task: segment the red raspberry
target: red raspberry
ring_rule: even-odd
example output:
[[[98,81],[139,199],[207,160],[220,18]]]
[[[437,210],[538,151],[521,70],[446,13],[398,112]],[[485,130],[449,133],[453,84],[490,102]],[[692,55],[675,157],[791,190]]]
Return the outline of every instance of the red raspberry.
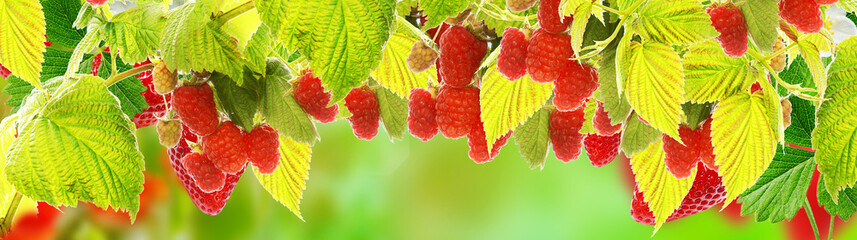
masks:
[[[263,174],[272,174],[280,162],[279,144],[280,144],[278,132],[267,124],[263,124],[254,128],[253,130],[244,137],[244,142],[246,147],[246,151],[250,162],[259,169],[259,172]]]
[[[211,87],[207,83],[199,86],[183,86],[176,88],[173,92],[173,98],[171,104],[177,115],[182,119],[183,123],[189,127],[196,135],[204,136],[208,135],[215,131],[219,122],[218,114]]]
[[[424,89],[416,88],[411,91],[409,105],[408,124],[409,132],[414,136],[424,141],[427,141],[434,137],[438,132],[438,125],[436,119],[437,112],[436,109],[436,101],[430,92]]]
[[[717,170],[714,161],[713,147],[711,141],[711,121],[706,121],[703,125],[695,130],[693,130],[686,126],[682,125],[678,129],[682,142],[686,145],[683,145],[665,134],[661,136],[664,142],[663,149],[665,152],[665,163],[668,170],[677,178],[685,178],[689,176],[692,168],[696,166],[698,161],[702,161],[710,168]]]
[[[86,2],[93,6],[99,6],[104,4],[107,0],[86,0]]]
[[[752,84],[750,90],[751,94],[756,92],[759,91],[763,90],[763,89],[759,82],[754,82],[756,83]]]
[[[137,77],[147,89],[146,91],[141,93],[144,97],[149,107],[145,109],[140,113],[135,115],[132,120],[135,124],[137,128],[147,127],[156,123],[158,118],[162,118],[166,113],[168,107],[167,104],[171,99],[172,94],[160,95],[154,90],[152,71],[151,70],[140,73]],[[150,63],[148,60],[145,62],[133,65],[136,67]]]
[[[805,33],[815,33],[819,32],[823,25],[823,21],[821,18],[820,4],[814,0],[780,0],[778,5],[779,7],[779,16],[788,23],[793,25],[798,30]]]
[[[831,5],[839,1],[837,0],[817,0],[815,1],[821,5]]]
[[[706,210],[724,201],[726,196],[725,187],[722,185],[721,178],[715,170],[708,169],[704,165],[700,163],[696,175],[696,177],[690,190],[683,200],[679,208],[674,211],[666,221],[668,222],[695,214]],[[655,221],[653,214],[649,208],[648,203],[644,201],[642,192],[635,188],[630,212],[633,219],[641,224],[654,225]]]
[[[506,7],[509,11],[514,12],[522,12],[527,10],[534,6],[536,2],[536,0],[506,0]]]
[[[98,76],[98,69],[100,68],[103,57],[101,53],[99,53],[94,56],[91,68],[91,75],[96,76]]]
[[[351,90],[345,99],[345,106],[352,114],[352,116],[347,118],[351,125],[355,135],[359,139],[366,140],[370,140],[376,136],[378,132],[380,116],[379,106],[376,95],[374,92],[368,89],[360,88],[356,88]]]
[[[562,33],[566,31],[574,19],[570,16],[560,16],[559,7],[561,0],[540,0],[539,7],[537,15],[538,16],[539,24],[541,28],[553,33]]]
[[[487,50],[487,43],[477,39],[467,30],[463,27],[458,25],[454,25],[441,36],[440,48],[441,52],[439,57],[440,65],[440,74],[444,82],[449,85],[455,87],[464,87],[470,84]]]
[[[527,70],[533,80],[541,83],[552,82],[558,79],[562,70],[566,69],[570,65],[577,64],[577,61],[573,60],[574,52],[571,45],[571,40],[569,36],[550,33],[542,29],[537,29],[529,41],[527,51],[527,59],[526,57]]]
[[[518,79],[526,74],[526,62],[528,43],[525,34],[519,29],[508,26],[504,32],[503,37],[500,43],[500,52],[498,56],[497,69],[498,71],[509,79],[513,81]]]
[[[230,121],[226,121],[217,128],[214,132],[207,136],[202,136],[202,145],[205,156],[212,160],[215,166],[222,171],[230,174],[234,174],[241,171],[245,168],[247,161],[247,154],[244,142],[244,135],[242,131]]]
[[[183,166],[199,188],[206,193],[210,193],[222,189],[225,183],[226,174],[220,170],[216,168],[210,160],[202,154],[195,152],[191,152],[191,153],[183,157],[181,161]]]
[[[599,135],[610,135],[619,131],[622,129],[622,124],[611,125],[611,120],[608,115],[608,113],[604,110],[602,102],[598,101],[596,110],[595,114],[593,118],[593,127],[597,130]]]
[[[436,108],[437,112],[436,119],[440,132],[447,138],[454,139],[463,137],[469,133],[473,124],[480,121],[480,117],[481,111],[479,101],[480,89],[475,87],[463,88],[455,88],[447,86],[442,86],[436,100],[437,102]]]
[[[613,160],[619,152],[619,149],[621,137],[621,132],[606,136],[594,134],[588,134],[584,140],[584,145],[589,159],[593,166],[597,167],[601,167],[606,165],[613,161]]]
[[[597,79],[597,72],[588,66],[575,63],[568,66],[565,70],[561,71],[560,76],[555,83],[553,103],[556,108],[561,111],[571,111],[582,107],[600,85]]]
[[[501,148],[506,144],[512,133],[511,131],[508,133],[495,140],[490,153],[488,152],[486,135],[482,121],[479,121],[472,126],[470,133],[468,133],[468,145],[470,148],[469,153],[469,157],[477,163],[484,163],[493,160],[498,155]]]
[[[579,108],[578,110],[566,112],[560,111],[554,111],[550,114],[549,127],[549,133],[551,142],[556,158],[565,162],[577,159],[581,153],[581,148],[583,144],[584,135],[579,132],[582,127],[585,120],[583,108]]]
[[[3,66],[4,65],[0,64],[0,77],[5,78],[3,79],[8,78],[9,75],[11,75],[11,71]]]
[[[748,50],[748,31],[745,19],[741,10],[730,4],[723,6],[719,6],[712,8],[708,8],[707,12],[710,16],[712,22],[712,26],[721,34],[716,38],[726,54],[732,57],[740,57]]]
[[[182,138],[177,146],[167,150],[170,159],[170,163],[180,182],[195,205],[203,212],[210,215],[216,215],[221,212],[243,172],[243,171],[236,174],[226,174],[225,184],[220,190],[209,193],[206,193],[201,189],[197,185],[182,164],[181,159],[193,151],[186,141],[196,142],[198,137],[185,126],[183,128]]]
[[[333,122],[338,114],[338,105],[328,106],[332,95],[322,87],[320,79],[313,76],[311,71],[307,71],[300,79],[296,85],[294,93],[294,97],[299,104],[306,112],[317,120],[323,123]]]

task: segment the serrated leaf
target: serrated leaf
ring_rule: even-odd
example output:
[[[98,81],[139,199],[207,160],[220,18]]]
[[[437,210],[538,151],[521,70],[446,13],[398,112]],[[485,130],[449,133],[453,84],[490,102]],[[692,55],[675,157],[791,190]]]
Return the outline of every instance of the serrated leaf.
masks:
[[[750,94],[746,92],[739,92],[725,99],[719,103],[713,114],[712,131],[712,141],[714,148],[715,162],[719,167],[719,172],[727,193],[724,208],[746,189],[753,185],[756,180],[765,170],[774,157],[776,137],[774,132],[769,126],[768,112],[763,91],[759,91],[754,94]]]
[[[86,33],[86,29],[76,29],[73,25],[78,17],[79,11],[85,9],[84,5],[90,9],[92,5],[85,4],[81,1],[62,1],[40,0],[45,16],[47,40],[51,42],[51,46],[60,46],[71,49],[74,48]],[[89,22],[88,20],[83,26],[85,27]]]
[[[820,50],[818,46],[812,41],[805,40],[798,42],[798,48],[802,57],[804,58],[811,73],[813,77],[814,82],[819,94],[823,94],[826,88],[828,83],[827,74],[827,69],[822,61],[820,54]]]
[[[597,91],[598,95],[602,101],[602,105],[611,120],[611,124],[617,124],[626,120],[632,109],[630,105],[627,101],[624,94],[620,94],[616,70],[616,56],[617,52],[616,47],[619,43],[614,40],[602,53],[602,57],[600,61],[600,65],[598,79],[600,85]]]
[[[65,73],[72,52],[59,50],[52,48],[48,48],[44,56],[45,60],[42,64],[42,70],[40,80],[41,84],[54,77],[61,76]],[[31,92],[34,86],[20,78],[14,75],[10,75],[10,77],[6,79],[9,83],[3,91],[11,96],[7,101],[6,105],[13,107],[13,112],[15,112],[22,102]]]
[[[675,210],[679,208],[684,198],[688,193],[696,176],[696,168],[692,169],[689,177],[682,179],[676,179],[667,169],[664,161],[665,153],[662,148],[663,143],[660,139],[650,145],[644,150],[631,156],[631,167],[634,174],[638,189],[643,193],[644,201],[648,203],[649,207],[655,218],[655,227],[654,232],[656,232],[666,220]]]
[[[82,61],[86,53],[91,51],[96,48],[101,41],[101,30],[97,28],[89,28],[88,32],[75,48],[69,60],[64,77],[67,78],[73,78],[77,71],[80,67]]]
[[[108,87],[112,94],[116,96],[124,113],[131,119],[137,114],[141,113],[144,109],[149,108],[145,98],[141,93],[148,89],[143,85],[141,81],[134,76],[129,76]],[[98,76],[105,79],[112,75],[112,61],[113,55],[109,53],[102,53],[102,63],[98,70]],[[84,75],[91,74],[92,66],[95,55],[84,55],[85,61],[82,63],[80,69],[76,72]],[[116,68],[118,72],[123,72],[131,69],[134,67],[119,60],[116,64]]]
[[[243,127],[246,131],[254,128],[254,117],[262,99],[258,92],[261,90],[258,82],[253,75],[253,72],[245,68],[243,76],[244,85],[240,86],[236,85],[234,80],[224,74],[217,72],[212,73],[210,80],[214,85],[220,104],[229,118],[237,125]]]
[[[800,98],[796,96],[792,96],[788,98],[792,105],[792,110],[790,115],[791,119],[791,125],[785,129],[785,142],[807,148],[812,148],[812,134],[816,124],[815,111],[816,110],[815,105],[811,101]]]
[[[694,103],[715,102],[732,95],[736,92],[748,89],[755,81],[754,76],[758,75],[759,70],[753,67],[746,58],[734,58],[727,56],[717,42],[710,40],[691,46],[682,60],[685,76],[685,99]]]
[[[427,16],[427,20],[423,28],[424,29],[432,28],[439,25],[449,17],[454,17],[467,8],[471,1],[469,0],[419,0],[419,9]]]
[[[812,144],[817,150],[816,160],[819,164],[818,169],[824,176],[826,187],[834,202],[837,202],[839,191],[853,186],[857,180],[857,172],[853,171],[853,166],[857,165],[857,145],[852,141],[857,135],[857,102],[852,99],[857,95],[857,45],[857,38],[853,37],[837,45],[836,58],[829,68],[829,87],[824,95],[828,100],[821,103],[817,113],[818,125],[813,132]]]
[[[108,23],[104,24],[103,31],[105,38],[107,44],[120,55],[125,62],[130,63],[144,62],[148,57],[156,54],[166,20],[164,17],[163,6],[157,3],[150,3],[132,8],[118,14]]]
[[[89,4],[81,4],[80,9],[77,14],[76,18],[72,24],[72,27],[77,30],[81,30],[87,27],[95,14],[95,9]],[[81,3],[78,1],[67,1],[73,3]],[[81,39],[85,32],[82,32],[80,35]]]
[[[817,196],[819,204],[823,206],[828,213],[839,216],[843,220],[848,221],[851,216],[857,211],[857,189],[850,187],[840,191],[838,204],[834,202],[827,190],[826,185],[823,178],[820,177],[817,189]]]
[[[709,118],[710,118],[713,103],[696,104],[689,102],[682,104],[682,109],[686,117],[685,124],[692,129],[696,129],[698,126]]]
[[[289,5],[292,4],[300,4],[285,0],[257,0],[255,3],[261,21],[268,26],[272,36],[285,44],[288,49],[296,49],[296,40],[294,35],[298,26],[289,23],[295,20],[294,19],[301,14],[302,9],[296,5]]]
[[[697,0],[651,0],[639,9],[639,16],[630,26],[637,33],[645,39],[667,44],[670,45],[687,44],[691,44],[717,36],[718,32],[711,26],[711,22],[709,16],[703,11],[702,6]]]
[[[403,134],[407,131],[408,105],[408,100],[400,97],[388,89],[381,87],[374,91],[377,97],[382,121],[389,137],[393,140],[397,139],[401,141]]]
[[[588,99],[584,106],[584,122],[583,127],[578,132],[585,135],[590,134],[597,133],[597,131],[594,127],[594,122],[593,122],[596,110],[597,110],[597,99],[593,96]]]
[[[583,43],[583,37],[586,30],[587,25],[589,21],[589,15],[592,14],[592,7],[593,3],[591,1],[577,0],[568,0],[566,7],[566,11],[573,11],[573,16],[578,16],[577,21],[572,21],[570,31],[571,43],[574,53],[579,56]]]
[[[495,9],[500,16],[496,14],[490,14],[485,11],[476,11],[476,19],[483,20],[487,29],[493,30],[499,37],[503,35],[507,27],[513,27],[520,28],[524,25],[524,21],[520,19],[513,19],[507,15],[514,15],[523,18],[527,16],[537,16],[538,7],[533,6],[529,9],[522,12],[511,12],[506,9]],[[489,7],[489,3],[502,8],[506,5],[506,0],[490,0],[490,2],[485,2],[483,6]],[[532,17],[528,19],[530,26],[534,26],[537,22],[537,18]],[[396,5],[401,5],[401,2]]]
[[[265,85],[265,90],[261,105],[261,112],[266,118],[268,123],[280,133],[283,137],[290,137],[295,140],[304,143],[312,145],[319,139],[315,124],[312,121],[309,116],[297,102],[291,94],[288,94],[290,87],[289,81],[292,77],[284,63],[278,60],[268,60],[267,72],[266,76],[260,79],[260,83]]]
[[[386,47],[383,51],[381,60],[379,66],[369,75],[381,85],[389,89],[396,94],[404,98],[409,98],[410,91],[415,88],[428,88],[428,82],[436,78],[436,70],[435,66],[420,73],[415,73],[408,68],[406,60],[411,48],[418,39],[400,32],[391,35],[390,39]]]
[[[128,117],[124,115],[116,99],[103,84],[103,79],[97,77],[85,76],[78,80],[65,80],[59,88],[43,105],[31,103],[32,111],[25,111],[25,123],[19,126],[19,136],[13,143],[6,155],[7,161],[6,169],[8,180],[21,193],[38,201],[43,201],[55,206],[65,205],[76,206],[79,200],[92,202],[97,206],[104,208],[109,206],[119,210],[128,210],[133,221],[139,207],[139,195],[142,191],[144,162],[136,144],[135,127]]]
[[[623,152],[627,155],[632,155],[645,149],[652,143],[661,139],[661,132],[640,120],[636,114],[632,114],[628,119],[624,126],[623,132],[620,145]]]
[[[37,88],[41,89],[39,78],[39,73],[42,71],[41,64],[44,59],[44,53],[46,48],[44,44],[46,31],[45,15],[42,11],[42,5],[36,0],[0,0],[0,47],[0,63],[15,75],[28,82]]]
[[[279,148],[280,156],[280,163],[273,173],[269,174],[261,174],[255,166],[253,167],[255,175],[259,182],[271,195],[276,200],[286,207],[300,219],[303,220],[300,210],[300,203],[309,175],[311,156],[312,151],[310,146],[304,143],[297,142],[288,137],[280,135],[280,144]]]
[[[8,206],[14,199],[15,190],[5,177],[6,154],[8,150],[15,138],[17,131],[15,124],[18,119],[18,115],[12,115],[3,119],[2,123],[0,123],[0,177],[0,191],[0,206]],[[15,217],[13,222],[18,220],[27,213],[34,213],[37,211],[36,202],[25,196],[22,196],[21,200],[18,204]],[[0,216],[6,216],[8,208],[0,208]]]
[[[754,1],[747,1],[739,7],[744,17],[748,31],[753,41],[759,49],[765,52],[773,52],[773,47],[778,37],[777,27],[779,26],[779,12],[777,4],[778,0],[758,0]]]
[[[815,155],[811,152],[794,148],[779,146],[775,155],[770,164],[754,185],[741,194],[737,201],[742,204],[742,215],[754,213],[757,222],[770,220],[773,224],[786,219],[791,220],[804,203],[811,180],[815,171],[815,161],[811,158]]]
[[[255,73],[261,74],[263,76],[265,75],[266,61],[268,55],[270,51],[270,48],[273,44],[273,39],[271,38],[270,31],[267,25],[261,24],[257,29],[249,41],[244,53],[245,57],[245,66]]]
[[[684,75],[679,56],[672,47],[659,43],[653,42],[639,43],[633,42],[631,48],[629,63],[628,76],[624,84],[625,94],[634,110],[653,127],[678,140],[678,125],[682,119],[681,105],[684,101]]]
[[[781,79],[786,82],[790,84],[794,84],[799,85],[806,88],[815,88],[815,84],[813,80],[813,77],[806,62],[802,56],[798,55],[795,59],[791,61],[787,68],[778,74]],[[778,84],[777,87],[778,93],[782,96],[786,96],[790,94],[786,88]],[[816,95],[816,93],[809,92],[808,95]]]
[[[516,143],[519,147],[519,151],[528,163],[531,169],[539,168],[543,169],[548,150],[549,136],[549,122],[550,110],[545,109],[541,109],[535,113],[522,125],[513,134]]]
[[[838,7],[839,7],[848,12],[853,12],[857,11],[857,0],[841,0],[836,3]]]
[[[522,124],[531,116],[542,107],[552,94],[553,84],[543,84],[533,81],[526,75],[515,81],[510,81],[496,70],[496,64],[490,64],[483,77],[483,81],[481,87],[480,100],[481,116],[484,126],[488,148],[491,148],[495,140],[515,129]],[[500,51],[495,51],[495,55]]]

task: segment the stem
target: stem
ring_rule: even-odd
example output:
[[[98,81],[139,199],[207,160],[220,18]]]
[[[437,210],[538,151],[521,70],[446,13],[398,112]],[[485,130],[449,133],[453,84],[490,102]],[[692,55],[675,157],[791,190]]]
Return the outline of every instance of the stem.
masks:
[[[512,14],[509,12],[504,10],[499,12],[502,12],[500,13],[496,12],[486,9],[482,6],[479,4],[474,4],[478,9],[478,11],[483,11],[488,15],[493,18],[502,20],[511,21],[527,21],[531,18]],[[494,7],[500,9],[495,4]],[[490,4],[488,5],[492,5],[494,4]]]
[[[13,197],[12,201],[8,207],[5,217],[2,219],[2,223],[0,223],[0,230],[3,230],[0,233],[0,237],[4,237],[11,229],[11,225],[18,208],[22,199],[23,195],[19,192],[16,191]]]
[[[834,226],[836,215],[831,215],[830,218],[830,220],[828,232],[828,240],[832,240],[833,239],[832,235],[833,237]]]
[[[600,9],[614,13],[618,15],[619,15],[623,14],[618,10],[614,9],[610,7],[605,6],[597,2],[593,2],[592,5],[593,6],[600,8]]]
[[[813,214],[810,203],[809,204],[808,198],[804,198],[804,208],[808,218],[809,218],[810,223],[815,235],[816,240],[819,240],[820,238],[819,232],[816,221]]]
[[[142,65],[121,73],[112,76],[106,80],[105,79],[104,85],[108,87],[124,79],[141,73],[145,71],[147,71],[153,69],[154,65],[153,63],[147,63],[149,64]]]
[[[770,74],[773,75],[778,84],[782,85],[785,88],[791,93],[803,99],[814,101],[824,101],[825,99],[817,97],[810,96],[803,93],[804,92],[811,92],[818,91],[814,89],[804,88],[799,86],[787,83],[778,76],[778,74]],[[753,49],[748,49],[747,54],[754,58],[758,60],[763,67],[770,73],[776,73],[767,61],[764,61],[765,57],[758,52]]]
[[[642,4],[646,2],[645,0],[637,0],[633,5],[626,10],[619,13],[620,16],[624,18],[625,17],[637,10]],[[622,24],[618,25],[621,26],[621,25]]]
[[[769,61],[775,57],[789,50],[795,46],[797,46],[797,42],[794,42],[792,43],[786,47],[777,51],[770,55],[765,57],[764,62],[768,62]]]
[[[434,49],[436,51],[438,50],[438,46],[433,42],[435,41],[430,41],[431,39],[422,32],[401,16],[397,16],[396,19],[401,27],[404,27],[410,32],[419,38],[424,42],[430,47]],[[443,27],[442,23],[440,26]]]
[[[218,26],[221,26],[227,22],[245,13],[255,9],[255,1],[251,0],[232,9],[216,17],[215,21],[217,22]]]
[[[611,35],[606,39],[602,41],[597,41],[596,44],[587,47],[581,48],[581,52],[588,50],[593,50],[585,55],[574,59],[579,60],[590,58],[598,54],[603,51],[606,46],[613,42],[613,40],[617,37],[620,30],[624,28],[623,26],[629,18],[623,17],[620,21],[617,27]]]

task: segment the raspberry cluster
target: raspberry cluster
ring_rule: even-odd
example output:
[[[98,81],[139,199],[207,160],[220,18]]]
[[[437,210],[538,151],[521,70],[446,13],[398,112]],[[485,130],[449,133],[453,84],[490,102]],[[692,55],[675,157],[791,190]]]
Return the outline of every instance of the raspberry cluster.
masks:
[[[488,150],[486,135],[482,122],[479,121],[473,125],[470,132],[467,136],[468,138],[468,145],[470,148],[469,153],[469,157],[477,163],[484,163],[492,160],[499,155],[500,150],[507,142],[510,137],[512,132],[508,132],[508,133],[495,140],[490,151]]]
[[[324,89],[319,78],[314,77],[311,70],[307,70],[305,74],[301,76],[299,80],[295,83],[293,96],[298,103],[304,110],[308,114],[320,122],[327,123],[334,121],[339,113],[338,105],[328,106],[332,95]]]
[[[716,38],[727,55],[733,57],[740,57],[747,51],[749,42],[748,37],[748,30],[744,16],[740,9],[728,2],[727,4],[706,9],[712,22],[712,26],[721,34]]]
[[[599,135],[611,135],[621,130],[623,125],[619,124],[613,125],[610,118],[609,118],[608,114],[605,110],[602,102],[598,101],[597,103],[596,110],[595,114],[593,118],[593,126],[597,131]]]
[[[666,168],[677,178],[685,178],[689,176],[693,167],[696,167],[697,162],[701,162],[711,169],[717,169],[714,159],[713,146],[711,140],[711,122],[710,118],[695,130],[682,124],[678,129],[682,144],[667,135],[663,135],[663,149],[665,152],[665,160]]]
[[[667,222],[693,215],[708,209],[725,201],[726,193],[725,188],[722,184],[722,180],[716,170],[709,169],[703,164],[699,162],[697,174],[692,186],[689,192],[682,201],[681,205],[667,218]],[[643,193],[637,188],[635,188],[630,211],[632,218],[639,223],[649,225],[655,225],[655,219],[652,212],[649,208],[648,204],[643,198]]]

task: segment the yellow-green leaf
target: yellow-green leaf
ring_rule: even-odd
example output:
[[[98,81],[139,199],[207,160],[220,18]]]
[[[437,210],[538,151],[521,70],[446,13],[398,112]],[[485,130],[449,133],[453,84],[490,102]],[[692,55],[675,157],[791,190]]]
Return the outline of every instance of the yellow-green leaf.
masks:
[[[273,173],[265,175],[260,173],[256,167],[253,167],[254,172],[261,185],[270,193],[273,198],[285,206],[299,218],[303,220],[300,210],[300,202],[309,174],[311,155],[311,147],[306,144],[297,142],[288,137],[280,136],[280,144],[279,148],[280,156],[280,164]]]
[[[392,34],[386,47],[383,51],[380,64],[370,75],[380,84],[403,98],[409,98],[410,91],[415,88],[427,88],[429,82],[436,78],[436,70],[435,66],[420,73],[415,73],[408,68],[406,60],[412,46],[418,39],[400,32]]]
[[[694,103],[711,102],[715,102],[731,95],[736,92],[748,89],[755,81],[754,77],[760,71],[753,67],[746,58],[733,58],[726,55],[718,43],[712,40],[710,40],[691,46],[682,60],[685,76],[685,99]]]
[[[41,64],[44,58],[45,46],[46,22],[40,1],[36,0],[0,0],[0,63],[14,74],[28,82],[37,88],[42,89],[39,79],[42,68]]]
[[[678,125],[683,120],[681,105],[684,101],[684,75],[681,60],[679,56],[672,47],[664,44],[649,41],[644,43],[631,43],[628,74],[624,88],[628,101],[635,111],[653,127],[678,140]]]
[[[645,39],[659,42],[671,45],[684,44],[690,44],[717,36],[717,32],[711,25],[710,17],[704,12],[701,4],[695,0],[652,0],[643,6],[639,13],[639,17],[630,26]]]
[[[815,41],[809,36],[801,39],[798,43],[798,48],[802,57],[804,58],[811,73],[815,84],[819,93],[823,95],[824,92],[827,87],[827,70],[821,59],[820,52],[825,46],[824,45],[820,46],[816,43],[820,41]]]
[[[7,180],[5,171],[6,159],[6,153],[12,143],[15,139],[15,135],[17,131],[15,124],[18,119],[18,115],[13,115],[5,118],[0,125],[0,206],[7,206],[14,200],[16,191]],[[37,211],[36,202],[25,196],[22,196],[16,212],[16,216],[15,220],[25,215],[24,213]],[[0,209],[0,216],[6,216],[8,209],[4,207]]]
[[[165,22],[163,5],[156,3],[148,3],[125,11],[116,15],[110,22],[104,25],[104,31],[106,43],[121,56],[123,61],[130,63],[143,62],[150,56],[155,54],[158,49],[158,44],[162,34]]]
[[[660,227],[673,212],[680,207],[682,201],[689,191],[696,176],[696,168],[692,169],[689,177],[682,179],[676,179],[667,169],[664,161],[665,153],[662,147],[664,143],[660,139],[651,144],[643,151],[631,156],[631,165],[639,191],[643,193],[644,201],[648,203],[649,207],[655,218],[655,227],[654,231],[657,232]]]

